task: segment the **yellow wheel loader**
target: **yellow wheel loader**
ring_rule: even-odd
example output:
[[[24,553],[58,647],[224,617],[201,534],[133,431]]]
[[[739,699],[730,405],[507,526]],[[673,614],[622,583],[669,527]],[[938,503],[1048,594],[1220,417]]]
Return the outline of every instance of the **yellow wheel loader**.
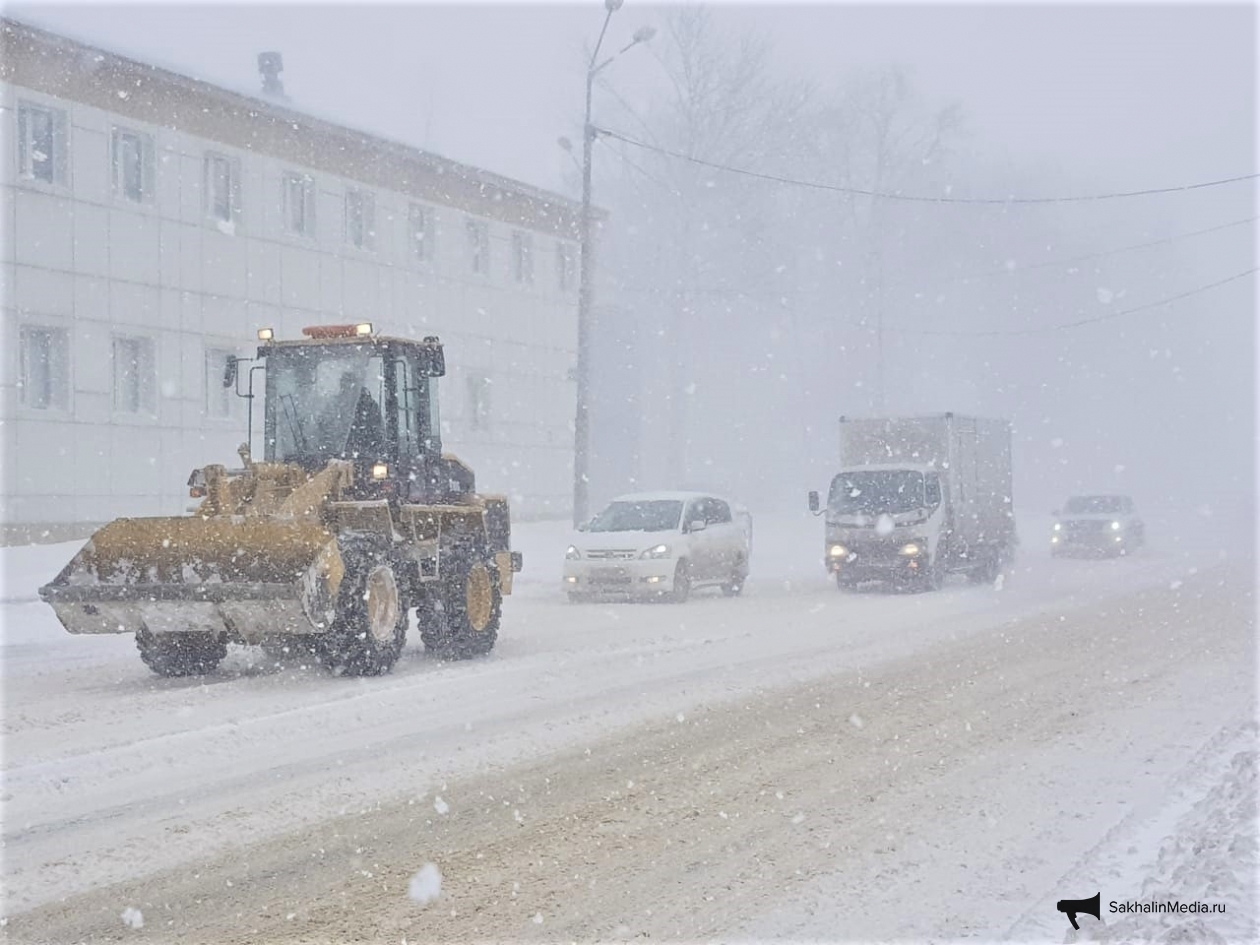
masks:
[[[38,591],[70,633],[133,633],[143,661],[160,676],[208,674],[224,658],[228,642],[315,651],[332,670],[347,675],[376,675],[389,671],[401,653],[413,609],[426,650],[444,659],[464,659],[489,652],[496,643],[502,602],[523,562],[510,547],[510,514],[506,497],[476,494],[473,472],[454,456],[442,453],[437,379],[445,374],[444,348],[435,336],[420,341],[377,336],[368,324],[304,328],[302,339],[282,341],[263,328],[256,358],[230,360],[222,383],[248,401],[250,435],[239,451],[241,468],[212,465],[192,471],[189,495],[201,500],[191,516],[117,519],[97,531],[57,577]],[[255,375],[264,377],[264,456],[260,462],[251,455]]]

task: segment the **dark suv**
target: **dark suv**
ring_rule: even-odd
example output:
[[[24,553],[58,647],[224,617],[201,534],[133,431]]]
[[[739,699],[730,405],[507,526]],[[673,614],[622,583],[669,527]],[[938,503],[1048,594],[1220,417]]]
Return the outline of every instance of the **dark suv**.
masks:
[[[1071,497],[1062,510],[1053,513],[1055,517],[1051,538],[1052,555],[1057,556],[1078,553],[1098,554],[1117,556],[1128,554],[1145,542],[1145,528],[1130,497],[1122,495],[1089,495]]]

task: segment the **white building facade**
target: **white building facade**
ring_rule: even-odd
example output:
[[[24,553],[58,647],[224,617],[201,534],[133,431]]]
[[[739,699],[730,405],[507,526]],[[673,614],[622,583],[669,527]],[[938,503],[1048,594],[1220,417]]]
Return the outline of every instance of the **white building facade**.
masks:
[[[0,66],[0,294],[3,304],[0,410],[5,448],[0,513],[7,529],[99,522],[123,515],[182,514],[189,471],[212,461],[231,464],[246,430],[246,403],[221,386],[225,359],[254,356],[256,329],[271,326],[279,337],[297,337],[306,325],[372,321],[378,333],[419,337],[438,334],[446,344],[448,374],[441,387],[444,447],[474,466],[481,490],[507,492],[519,517],[564,516],[571,506],[579,207],[555,194],[74,42],[4,19]],[[254,414],[255,450],[260,453],[261,412]]]

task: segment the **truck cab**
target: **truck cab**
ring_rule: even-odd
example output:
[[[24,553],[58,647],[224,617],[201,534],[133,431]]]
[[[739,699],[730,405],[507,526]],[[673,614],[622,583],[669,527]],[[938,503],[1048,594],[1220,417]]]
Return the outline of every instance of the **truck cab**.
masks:
[[[942,500],[949,486],[940,470],[928,465],[882,464],[843,469],[833,476],[828,492],[825,514],[825,566],[840,584],[850,585],[869,580],[938,583],[944,572],[939,568],[942,536],[946,529],[947,504]],[[818,511],[818,494],[811,495],[811,510]]]

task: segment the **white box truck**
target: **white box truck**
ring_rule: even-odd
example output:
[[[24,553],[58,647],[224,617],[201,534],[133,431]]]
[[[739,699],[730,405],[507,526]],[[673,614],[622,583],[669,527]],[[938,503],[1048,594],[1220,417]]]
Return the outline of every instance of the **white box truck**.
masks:
[[[974,583],[993,582],[1012,557],[1017,544],[1012,497],[1011,431],[1008,421],[965,417],[950,413],[929,417],[840,419],[840,464],[822,505],[817,491],[809,494],[810,510],[825,515],[824,564],[842,590],[870,580],[937,589],[948,573],[965,573]]]

